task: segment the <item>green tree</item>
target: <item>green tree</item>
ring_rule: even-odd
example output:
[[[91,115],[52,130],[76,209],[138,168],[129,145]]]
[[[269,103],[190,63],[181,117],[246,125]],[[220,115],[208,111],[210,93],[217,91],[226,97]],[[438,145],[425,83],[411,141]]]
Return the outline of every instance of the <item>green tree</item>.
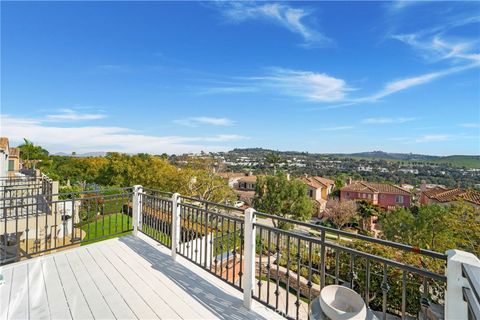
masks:
[[[314,207],[312,202],[307,194],[307,186],[299,180],[288,180],[285,174],[280,173],[274,176],[260,176],[257,178],[256,189],[253,204],[256,210],[283,217],[303,221],[311,217]],[[287,229],[292,226],[283,222],[279,222],[278,225],[281,228]],[[274,225],[277,226],[277,221],[273,221]]]
[[[379,207],[366,200],[360,200],[358,201],[357,202],[357,209],[358,215],[360,218],[361,223],[360,223],[362,230],[367,231],[370,227],[369,222],[372,216],[377,216],[380,211]]]
[[[451,207],[434,204],[432,205],[425,205],[418,207],[418,211],[414,214],[408,208],[401,208],[391,212],[386,212],[381,215],[380,220],[381,227],[383,234],[386,239],[441,252],[455,247],[456,238],[452,222],[453,216]]]
[[[279,154],[274,152],[270,152],[270,153],[266,155],[265,160],[266,164],[267,164],[273,167],[273,174],[276,175],[277,166],[281,159],[280,155]]]
[[[20,156],[23,161],[24,165],[29,168],[35,168],[35,164],[39,161],[44,160],[48,158],[48,151],[40,146],[36,145],[31,141],[25,138],[24,139],[24,143],[19,146],[20,152]]]

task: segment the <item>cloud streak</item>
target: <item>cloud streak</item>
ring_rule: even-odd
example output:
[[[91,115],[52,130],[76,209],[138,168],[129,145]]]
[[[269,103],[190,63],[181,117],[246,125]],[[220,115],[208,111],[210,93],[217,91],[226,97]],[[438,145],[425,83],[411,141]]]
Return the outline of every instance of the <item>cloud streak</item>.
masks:
[[[404,123],[414,121],[418,119],[414,117],[401,117],[395,118],[381,117],[379,118],[367,118],[362,120],[362,123],[367,124],[387,124]]]
[[[304,45],[331,45],[333,41],[321,33],[312,28],[306,21],[310,16],[311,12],[305,8],[293,7],[287,4],[281,3],[266,3],[244,2],[220,2],[216,5],[230,22],[239,23],[249,20],[264,20],[278,25],[288,30],[293,33],[300,35],[304,40]]]
[[[308,71],[296,70],[280,68],[270,68],[270,73],[264,76],[254,77],[249,79],[257,81],[259,86],[264,88],[273,90],[282,94],[302,98],[310,101],[323,102],[329,102],[340,101],[345,99],[347,92],[354,89],[349,88],[344,80],[330,76],[325,73],[319,73]]]
[[[93,120],[97,120],[101,119],[106,118],[106,115],[99,113],[80,113],[72,109],[58,109],[59,113],[55,114],[51,114],[46,116],[46,119],[50,121],[76,121]]]
[[[349,130],[355,128],[352,126],[333,126],[335,127],[330,127],[320,128],[317,130],[322,131],[338,131]]]
[[[189,118],[174,120],[174,123],[186,126],[192,127],[196,127],[200,125],[226,126],[231,126],[235,123],[233,121],[227,118],[204,117],[189,117]]]
[[[27,118],[20,118],[1,114],[2,135],[8,136],[12,142],[20,143],[25,138],[43,146],[52,152],[66,151],[64,152],[116,151],[130,153],[136,153],[145,152],[153,154],[166,153],[179,153],[207,151],[218,151],[227,150],[232,147],[223,144],[248,139],[248,137],[234,134],[224,134],[205,136],[163,136],[145,135],[129,128],[112,126],[84,126],[66,127],[54,126],[42,120]]]

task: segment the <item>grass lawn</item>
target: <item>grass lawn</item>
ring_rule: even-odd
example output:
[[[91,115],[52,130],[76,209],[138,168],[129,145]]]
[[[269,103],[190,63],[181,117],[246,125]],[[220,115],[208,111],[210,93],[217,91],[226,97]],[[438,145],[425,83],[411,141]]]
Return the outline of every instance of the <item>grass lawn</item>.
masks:
[[[132,218],[125,214],[120,213],[110,214],[111,215],[100,216],[95,220],[85,224],[81,228],[86,234],[82,241],[82,245],[83,245],[103,240],[117,237],[125,235],[131,234],[131,231],[127,231],[133,228],[132,223]]]

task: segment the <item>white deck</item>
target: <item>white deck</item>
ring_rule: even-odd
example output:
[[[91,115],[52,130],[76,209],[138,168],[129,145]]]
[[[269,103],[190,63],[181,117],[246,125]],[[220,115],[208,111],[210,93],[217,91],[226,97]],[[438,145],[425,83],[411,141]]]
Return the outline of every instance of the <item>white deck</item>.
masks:
[[[0,288],[0,319],[186,319],[283,319],[282,317],[255,301],[251,312],[243,307],[242,293],[199,267],[181,257],[175,263],[170,256],[170,250],[145,236],[127,236],[97,243],[1,267],[0,272],[4,276],[5,282]]]

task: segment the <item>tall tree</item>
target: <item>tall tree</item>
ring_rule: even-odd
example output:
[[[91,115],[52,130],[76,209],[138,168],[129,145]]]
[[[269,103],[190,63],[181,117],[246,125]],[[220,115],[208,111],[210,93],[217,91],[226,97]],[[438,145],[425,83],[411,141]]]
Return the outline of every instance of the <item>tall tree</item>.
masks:
[[[45,160],[48,156],[48,151],[40,146],[36,145],[31,141],[25,138],[24,139],[24,143],[19,146],[20,152],[20,156],[23,161],[24,165],[29,168],[35,168],[35,164],[40,160]]]
[[[357,202],[357,211],[361,221],[361,227],[363,230],[367,230],[371,227],[369,222],[373,216],[377,216],[380,210],[377,206],[366,200],[360,200],[358,201]]]
[[[265,160],[266,164],[273,166],[273,172],[275,176],[277,172],[277,166],[281,159],[280,155],[279,154],[274,152],[270,152],[270,153],[266,155]]]
[[[256,210],[270,214],[303,221],[311,217],[314,208],[312,202],[307,194],[307,189],[305,184],[298,180],[288,180],[286,175],[280,173],[274,176],[260,176],[257,178],[256,189],[253,204]],[[274,225],[287,229],[291,227],[291,225],[281,222],[274,221]]]

